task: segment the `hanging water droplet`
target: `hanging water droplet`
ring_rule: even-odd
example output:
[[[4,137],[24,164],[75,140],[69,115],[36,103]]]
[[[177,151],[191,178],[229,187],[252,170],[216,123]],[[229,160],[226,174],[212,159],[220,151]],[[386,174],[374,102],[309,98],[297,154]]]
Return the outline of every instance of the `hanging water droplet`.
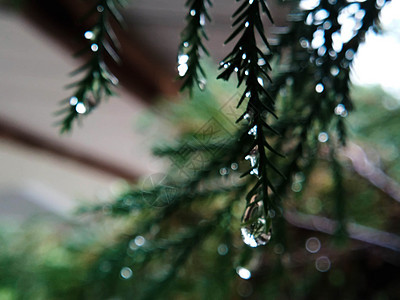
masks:
[[[264,58],[259,58],[257,62],[259,66],[262,66],[266,64],[266,62]]]
[[[345,111],[346,113],[346,109],[344,105],[342,104],[338,104],[335,108],[334,110],[335,114],[341,116]]]
[[[345,53],[345,58],[348,60],[352,60],[354,56],[355,53],[353,49],[348,49]]]
[[[246,60],[247,55],[246,57],[246,53],[243,53],[242,56],[243,61],[245,58]]]
[[[249,74],[249,70],[246,70],[245,73],[246,76],[250,75]]]
[[[242,222],[241,233],[243,242],[251,247],[256,247],[267,244],[271,237],[271,231],[263,214],[263,206],[262,201],[258,201],[258,196],[256,193],[251,199],[246,208],[242,218]]]
[[[309,48],[310,44],[308,40],[304,38],[300,38],[300,39],[299,41],[302,48]]]
[[[243,267],[237,267],[236,270],[237,273],[241,278],[246,280],[251,278],[251,272],[247,269]]]
[[[236,72],[238,72],[239,68],[238,70],[238,67],[235,67],[234,70]]]
[[[324,55],[326,52],[326,47],[324,46],[320,46],[322,47],[318,48],[317,53],[319,56],[324,56]]]
[[[203,13],[202,15],[201,13],[199,22],[201,26],[204,26],[205,24],[205,17]]]
[[[190,12],[191,17],[192,16],[195,16],[196,14],[196,10],[192,9]]]
[[[236,170],[238,169],[238,164],[236,163],[232,163],[231,165],[231,169],[235,171]]]
[[[101,13],[102,12],[104,11],[104,7],[102,5],[98,5],[97,7],[97,11]]]
[[[322,93],[324,90],[324,85],[322,83],[318,83],[315,87],[315,91],[318,93]]]
[[[258,83],[262,86],[264,86],[264,82],[262,78],[260,77],[257,78]]]
[[[227,168],[224,167],[220,169],[219,172],[221,176],[223,176],[228,175],[229,171]]]
[[[206,86],[206,82],[207,83],[205,79],[200,79],[198,83],[198,85],[201,91],[202,89],[202,92],[205,88]]]
[[[178,55],[178,64],[186,64],[188,62],[189,58],[190,57],[186,54],[182,54]]]
[[[93,39],[95,35],[94,34],[92,31],[87,31],[84,33],[84,37],[89,40]]]
[[[226,65],[225,63],[223,67],[226,69],[230,66],[226,63]]]
[[[257,134],[257,125],[253,126],[248,132],[248,135],[251,135],[256,136]]]
[[[251,92],[249,91],[247,92],[246,92],[245,96],[248,98],[250,98],[251,94]]]
[[[94,52],[97,52],[99,48],[97,44],[95,43],[94,42],[91,46],[91,50]]]
[[[134,243],[139,247],[140,247],[144,245],[146,241],[146,239],[142,236],[137,236],[136,238],[135,236]]]
[[[340,71],[338,67],[336,66],[332,66],[330,70],[330,72],[332,76],[336,76],[338,75]]]
[[[184,77],[188,69],[188,65],[186,64],[180,64],[180,66],[179,64],[177,68],[178,70],[179,76],[183,77],[183,75]]]
[[[246,21],[245,26],[246,28],[249,27],[249,21]]]
[[[254,0],[249,0],[249,4],[251,5],[252,4]]]
[[[325,30],[329,30],[331,28],[332,24],[329,20],[328,20],[324,22],[323,25],[323,29]]]
[[[318,141],[322,143],[324,143],[328,141],[329,137],[327,133],[325,132],[320,132],[318,136]]]
[[[183,45],[185,48],[189,47],[189,42],[185,41],[183,44]]]
[[[249,160],[250,162],[251,167],[253,167],[249,174],[258,176],[259,175],[258,168],[258,148],[257,146],[251,150],[249,154],[245,157],[245,160]]]
[[[78,98],[74,96],[70,98],[69,102],[71,106],[75,106],[78,102]]]
[[[76,112],[80,114],[82,114],[86,113],[87,110],[85,106],[82,102],[78,102],[75,107]]]
[[[128,267],[123,267],[120,272],[120,276],[124,279],[126,279],[126,280],[132,277],[133,273],[131,269]]]

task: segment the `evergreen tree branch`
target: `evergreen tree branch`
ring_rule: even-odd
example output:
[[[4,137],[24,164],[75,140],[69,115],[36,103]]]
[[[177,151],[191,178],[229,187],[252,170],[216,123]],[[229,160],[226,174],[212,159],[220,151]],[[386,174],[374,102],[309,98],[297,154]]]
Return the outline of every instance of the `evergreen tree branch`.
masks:
[[[85,46],[76,56],[88,55],[90,57],[88,61],[69,75],[73,76],[84,74],[82,78],[75,82],[67,86],[67,88],[75,88],[72,96],[62,101],[64,108],[56,113],[63,116],[63,120],[59,122],[62,132],[70,131],[74,122],[84,115],[88,114],[99,105],[102,99],[114,95],[113,88],[118,84],[118,80],[110,71],[104,61],[106,55],[119,64],[120,59],[117,53],[119,46],[118,40],[110,23],[110,19],[114,19],[120,26],[123,20],[119,10],[123,1],[115,0],[98,0],[86,16],[85,19],[90,17],[96,15],[97,20],[93,27],[84,33],[85,38],[90,44]]]
[[[232,25],[237,27],[224,43],[228,43],[234,39],[238,39],[233,49],[220,64],[220,68],[224,69],[218,77],[225,80],[229,80],[230,76],[235,73],[238,80],[238,87],[244,84],[245,88],[237,106],[238,107],[247,99],[247,107],[244,115],[239,118],[238,122],[245,118],[248,122],[248,132],[243,134],[253,136],[255,141],[251,143],[251,148],[243,155],[250,160],[252,169],[248,174],[257,176],[257,182],[247,196],[247,201],[258,201],[258,197],[262,198],[263,213],[257,213],[256,222],[269,223],[264,219],[268,218],[269,210],[273,208],[269,195],[269,191],[275,191],[267,172],[267,165],[272,165],[267,156],[265,149],[267,149],[271,152],[280,155],[270,145],[265,139],[264,129],[276,132],[266,121],[267,113],[276,117],[274,110],[274,100],[264,86],[271,79],[268,73],[271,69],[268,56],[271,50],[271,47],[265,35],[263,24],[261,17],[261,11],[265,11],[272,23],[272,18],[264,0],[252,0],[250,1],[244,1],[233,14],[234,20]],[[260,48],[257,43],[257,37],[261,38],[264,49]],[[246,209],[244,218],[244,221],[251,217],[246,215],[246,211],[252,214],[254,210],[250,210]],[[255,238],[255,234],[251,228],[249,232],[249,238]],[[264,231],[269,233],[270,229],[267,225]],[[252,244],[253,247],[257,244]]]
[[[197,85],[200,89],[204,89],[205,83],[205,73],[203,68],[200,63],[201,57],[201,53],[209,54],[204,45],[204,40],[208,40],[204,27],[206,23],[206,20],[211,21],[207,6],[212,6],[212,2],[209,0],[187,0],[186,5],[189,11],[186,18],[187,24],[181,35],[181,45],[179,46],[178,63],[178,70],[180,78],[183,82],[181,87],[181,91],[188,89],[191,95],[194,86]]]

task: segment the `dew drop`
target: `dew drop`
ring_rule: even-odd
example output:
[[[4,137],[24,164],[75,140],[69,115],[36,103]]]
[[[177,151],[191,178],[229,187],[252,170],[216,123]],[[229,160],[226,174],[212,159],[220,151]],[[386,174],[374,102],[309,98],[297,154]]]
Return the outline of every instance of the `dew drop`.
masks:
[[[246,76],[250,75],[249,74],[249,70],[246,70],[245,73]]]
[[[104,11],[104,7],[102,5],[98,5],[97,7],[97,11],[101,13],[102,12]]]
[[[185,41],[183,44],[183,45],[185,48],[189,47],[189,42]]]
[[[200,79],[198,83],[199,89],[203,91],[205,89],[206,85],[206,83],[207,83],[205,79]]]
[[[343,114],[346,110],[345,106],[343,104],[339,104],[335,107],[334,112],[335,114],[339,116]]]
[[[202,15],[201,13],[199,22],[201,26],[204,26],[205,24],[205,17],[203,13]]]
[[[251,278],[251,272],[247,269],[243,267],[237,267],[236,270],[237,274],[243,279],[247,280]]]
[[[196,14],[196,10],[192,9],[190,12],[191,17],[192,16],[195,16]]]
[[[73,106],[77,105],[78,101],[78,98],[74,96],[70,98],[69,102],[71,106]]]
[[[84,37],[89,40],[93,39],[95,35],[94,34],[92,31],[87,31],[84,33]]]
[[[232,163],[231,165],[231,169],[235,171],[236,170],[238,169],[238,164],[236,163]]]
[[[310,44],[308,40],[304,38],[300,38],[300,39],[299,41],[302,48],[309,48]]]
[[[235,67],[234,70],[236,72],[238,72],[239,68],[238,70],[238,67]]]
[[[99,48],[97,44],[95,43],[94,42],[91,46],[91,50],[94,52],[97,52]]]
[[[259,66],[262,66],[266,64],[266,62],[264,58],[259,58],[257,62]]]
[[[254,1],[255,0],[249,0],[249,4],[251,5]]]
[[[134,242],[138,247],[140,247],[144,245],[146,241],[146,239],[144,237],[139,235],[140,236],[135,237]]]
[[[253,126],[248,132],[248,135],[251,135],[256,136],[257,132],[257,125]]]
[[[226,168],[224,167],[220,169],[219,172],[221,176],[224,176],[229,174],[229,170]]]
[[[324,85],[322,83],[318,83],[315,87],[315,91],[318,93],[322,93],[324,90]]]
[[[223,67],[226,69],[230,66],[226,63],[226,65],[225,63]]]
[[[188,62],[189,58],[190,57],[186,54],[180,54],[182,55],[178,55],[178,64],[186,64]]]
[[[179,76],[183,77],[183,75],[184,77],[188,69],[188,65],[186,64],[181,64],[177,67],[179,75]]]
[[[322,143],[324,143],[328,141],[329,137],[327,133],[325,132],[320,132],[318,136],[318,141]]]
[[[250,22],[246,21],[245,26],[246,28],[249,27],[249,23]]]
[[[328,20],[324,22],[323,25],[323,29],[325,30],[329,30],[331,28],[332,24],[329,20]]]
[[[332,66],[330,70],[330,72],[332,76],[336,76],[338,75],[340,71],[338,67],[336,66]]]
[[[78,102],[75,107],[76,112],[80,114],[82,114],[86,113],[87,110],[85,106],[82,102]]]
[[[126,279],[126,280],[131,278],[133,274],[132,270],[128,267],[123,267],[120,272],[120,276],[124,279]]]
[[[249,91],[248,92],[247,91],[245,95],[248,99],[251,95],[251,92]]]
[[[264,86],[264,82],[262,78],[260,77],[257,78],[258,83],[262,86]]]
[[[246,60],[247,55],[246,57],[246,53],[243,53],[242,56],[243,61],[245,58]]]
[[[242,220],[241,234],[244,243],[252,248],[267,244],[271,237],[271,230],[268,226],[265,216],[263,214],[263,205],[262,201],[257,200],[258,196],[257,194],[252,197],[247,206],[243,215]]]
[[[345,53],[345,58],[348,60],[352,60],[354,56],[355,53],[353,49],[348,49]]]
[[[271,232],[270,230],[267,234],[266,231],[267,227],[265,218],[260,218],[250,225],[244,226],[241,229],[241,233],[243,241],[245,244],[253,248],[267,244],[271,237]]]
[[[326,52],[326,47],[324,46],[320,46],[322,47],[318,48],[317,53],[319,56],[323,56]]]

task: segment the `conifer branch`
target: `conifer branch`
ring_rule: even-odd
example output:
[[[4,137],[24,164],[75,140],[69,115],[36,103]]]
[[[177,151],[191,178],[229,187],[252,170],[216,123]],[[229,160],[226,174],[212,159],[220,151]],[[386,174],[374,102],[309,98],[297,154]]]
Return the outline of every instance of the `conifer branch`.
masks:
[[[211,21],[207,6],[212,6],[212,2],[209,0],[187,0],[186,5],[189,11],[186,17],[187,24],[181,35],[181,43],[179,47],[178,62],[178,70],[180,78],[183,82],[181,87],[181,91],[188,89],[191,95],[194,86],[197,85],[200,89],[204,89],[206,81],[205,80],[206,75],[203,68],[200,63],[201,57],[201,53],[209,54],[204,44],[204,40],[209,40],[204,28],[206,21]]]
[[[118,9],[123,5],[123,1],[117,0],[98,0],[85,17],[88,18],[96,15],[97,20],[93,27],[89,30],[85,31],[84,38],[90,43],[75,55],[77,56],[88,55],[90,60],[74,71],[69,74],[75,76],[80,74],[84,74],[82,78],[66,87],[75,89],[72,96],[62,101],[64,108],[56,113],[63,116],[63,120],[58,123],[61,125],[61,132],[65,132],[71,130],[74,121],[79,119],[83,115],[87,115],[106,97],[114,95],[113,88],[118,84],[118,80],[109,70],[105,62],[105,57],[108,56],[117,63],[121,61],[116,51],[120,47],[119,42],[110,23],[110,19],[114,19],[118,25],[122,25],[123,19]]]
[[[272,17],[264,0],[245,0],[233,14],[234,20],[232,26],[236,27],[225,43],[238,39],[233,49],[220,64],[221,74],[217,77],[228,81],[230,76],[236,73],[239,87],[245,85],[245,89],[237,105],[238,109],[246,98],[247,106],[245,112],[238,120],[246,119],[248,123],[246,135],[254,136],[254,142],[251,142],[251,148],[243,155],[249,160],[253,169],[245,175],[253,175],[257,176],[257,182],[247,195],[248,203],[262,201],[256,207],[263,206],[263,213],[258,212],[257,222],[265,222],[274,206],[270,199],[270,191],[274,193],[275,189],[271,181],[268,169],[272,164],[266,153],[266,148],[272,153],[280,155],[265,139],[265,130],[275,133],[277,132],[266,122],[267,114],[277,117],[274,111],[274,101],[266,87],[267,83],[272,81],[268,73],[271,69],[270,61],[271,47],[266,37],[261,17],[262,11],[267,14],[272,23]],[[262,40],[262,48],[257,43],[257,38]],[[254,232],[250,228],[250,237],[255,238]],[[264,230],[267,232],[271,229],[267,226]],[[271,170],[277,170],[273,165]]]

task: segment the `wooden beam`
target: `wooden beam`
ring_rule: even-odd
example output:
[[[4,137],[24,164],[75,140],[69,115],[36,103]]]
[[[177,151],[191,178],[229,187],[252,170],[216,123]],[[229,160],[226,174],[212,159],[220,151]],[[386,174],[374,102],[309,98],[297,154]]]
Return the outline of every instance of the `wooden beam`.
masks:
[[[46,138],[39,134],[25,127],[23,128],[15,124],[10,121],[0,117],[0,138],[14,142],[25,147],[28,147],[36,150],[43,151],[62,158],[63,159],[67,159],[98,171],[124,179],[130,182],[134,182],[138,179],[139,175],[124,167],[117,164],[93,157],[93,155],[62,144],[50,139]]]

